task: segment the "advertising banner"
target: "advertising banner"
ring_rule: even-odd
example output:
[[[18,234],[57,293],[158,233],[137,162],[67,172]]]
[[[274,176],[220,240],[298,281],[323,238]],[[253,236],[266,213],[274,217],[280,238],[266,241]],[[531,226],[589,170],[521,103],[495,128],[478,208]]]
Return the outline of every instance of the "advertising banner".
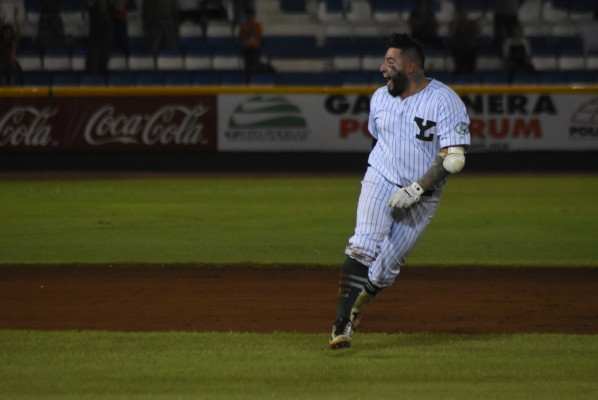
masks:
[[[139,97],[118,96],[114,97],[48,97],[0,99],[0,151],[48,151],[52,150],[69,151],[85,151],[108,150],[112,151],[193,150],[214,151],[216,147],[216,103],[215,96],[173,97],[147,96]]]
[[[369,96],[348,95],[265,94],[261,95],[222,95],[218,96],[219,121],[218,150],[223,151],[317,151],[340,152],[365,151],[371,147],[371,137],[367,129],[367,124],[369,109]]]
[[[356,94],[348,90],[300,92],[242,88],[236,91],[222,89],[222,93],[191,92],[187,95],[134,95],[108,95],[0,97],[0,151],[151,151],[178,150],[243,152],[368,152],[373,142],[367,128],[371,94]],[[471,152],[554,151],[577,151],[598,150],[598,91],[586,90],[581,93],[563,90],[552,93],[546,90],[526,91],[505,89],[505,93],[480,89],[459,93],[470,114]]]
[[[527,151],[548,150],[552,151],[589,150],[598,149],[598,95],[553,94],[476,94],[461,96],[467,107],[471,122],[470,129],[472,140],[471,152]]]

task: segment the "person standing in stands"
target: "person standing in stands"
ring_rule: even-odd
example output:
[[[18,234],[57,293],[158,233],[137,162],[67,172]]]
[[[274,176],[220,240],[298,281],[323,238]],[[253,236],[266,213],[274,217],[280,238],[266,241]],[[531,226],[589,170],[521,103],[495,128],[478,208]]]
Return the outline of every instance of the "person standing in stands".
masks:
[[[128,12],[134,5],[131,0],[115,0],[114,5],[114,10],[115,14],[113,22],[114,26],[113,30],[114,34],[113,43],[113,50],[117,49],[122,50],[126,57],[128,58],[130,51],[128,33]]]
[[[149,49],[153,56],[157,57],[158,53],[161,49],[174,50],[178,48],[178,24],[179,12],[178,1],[168,0],[143,0],[142,5],[142,17],[143,29],[146,35],[148,41]]]
[[[409,16],[408,22],[412,37],[419,41],[427,50],[431,47],[440,50],[444,49],[444,45],[438,33],[438,21],[430,5],[429,0],[418,0],[414,9]]]
[[[106,75],[108,71],[108,64],[113,44],[113,39],[115,12],[114,6],[107,0],[87,0],[90,25],[87,48],[86,61],[86,73]]]
[[[479,20],[470,19],[468,15],[468,10],[466,6],[460,5],[457,10],[456,16],[449,26],[449,31],[451,35],[451,49],[455,67],[454,71],[456,74],[469,73],[474,73],[476,70],[476,65],[478,53],[478,44],[477,40],[481,30]]]
[[[522,27],[516,24],[511,30],[511,34],[504,42],[503,51],[503,55],[508,76],[508,81],[510,84],[517,73],[535,73],[535,69],[531,60],[531,47],[528,41],[524,37]]]
[[[62,0],[40,0],[40,14],[38,24],[38,34],[37,38],[40,49],[43,55],[48,49],[66,49],[64,27],[64,25],[61,14],[62,4]]]
[[[518,13],[522,0],[494,0],[494,16],[493,18],[494,34],[493,40],[495,48],[500,52],[502,50],[505,39],[510,36],[512,29],[519,24],[519,20]]]
[[[0,86],[16,86],[22,84],[22,71],[17,59],[17,53],[20,37],[19,12],[19,7],[14,7],[14,27],[8,23],[2,14],[0,21],[1,28],[0,39]]]
[[[250,83],[252,73],[263,72],[273,73],[274,71],[270,65],[261,62],[262,42],[262,35],[263,31],[262,24],[256,20],[256,12],[252,9],[245,10],[245,21],[239,25],[239,35],[241,42],[244,65],[245,83]]]

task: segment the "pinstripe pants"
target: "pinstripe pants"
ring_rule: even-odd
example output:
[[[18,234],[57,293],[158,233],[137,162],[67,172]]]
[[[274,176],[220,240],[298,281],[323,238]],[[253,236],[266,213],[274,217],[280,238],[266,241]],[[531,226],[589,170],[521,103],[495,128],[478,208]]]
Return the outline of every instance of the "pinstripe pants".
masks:
[[[407,257],[413,249],[434,216],[438,207],[442,189],[434,191],[432,195],[422,196],[419,201],[406,209],[398,209],[394,210],[387,204],[389,199],[399,187],[387,180],[370,166],[362,181],[362,187],[358,203],[355,231],[345,250],[345,254],[369,267],[369,279],[375,285],[382,288],[392,285]]]

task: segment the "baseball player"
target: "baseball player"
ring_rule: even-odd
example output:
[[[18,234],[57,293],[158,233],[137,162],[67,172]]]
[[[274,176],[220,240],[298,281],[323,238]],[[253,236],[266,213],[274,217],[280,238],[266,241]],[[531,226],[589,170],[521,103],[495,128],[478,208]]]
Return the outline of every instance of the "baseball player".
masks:
[[[393,33],[387,41],[387,49],[380,70],[387,82],[386,86],[377,89],[371,99],[368,127],[375,143],[368,160],[369,165],[364,177],[358,203],[355,231],[345,250],[346,258],[341,270],[337,313],[329,343],[332,349],[350,347],[353,332],[357,329],[365,306],[384,288],[393,284],[402,266],[435,214],[447,176],[461,171],[465,164],[466,147],[470,144],[469,121],[465,106],[456,93],[441,82],[424,77],[425,56],[419,43],[407,34]]]

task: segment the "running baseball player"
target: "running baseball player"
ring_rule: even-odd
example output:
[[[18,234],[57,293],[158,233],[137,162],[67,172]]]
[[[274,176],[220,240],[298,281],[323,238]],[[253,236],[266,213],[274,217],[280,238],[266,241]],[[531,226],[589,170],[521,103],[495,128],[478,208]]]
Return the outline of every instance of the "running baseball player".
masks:
[[[365,306],[377,296],[381,290],[393,284],[402,266],[435,214],[447,176],[461,171],[465,164],[466,147],[470,144],[469,121],[465,106],[456,93],[441,82],[425,77],[424,72],[425,55],[419,43],[407,34],[393,33],[387,41],[387,49],[380,70],[387,82],[386,86],[376,90],[371,99],[368,127],[375,144],[370,154],[358,202],[355,231],[345,250],[346,258],[341,270],[337,313],[329,343],[332,349],[350,347],[353,332],[357,329]]]

